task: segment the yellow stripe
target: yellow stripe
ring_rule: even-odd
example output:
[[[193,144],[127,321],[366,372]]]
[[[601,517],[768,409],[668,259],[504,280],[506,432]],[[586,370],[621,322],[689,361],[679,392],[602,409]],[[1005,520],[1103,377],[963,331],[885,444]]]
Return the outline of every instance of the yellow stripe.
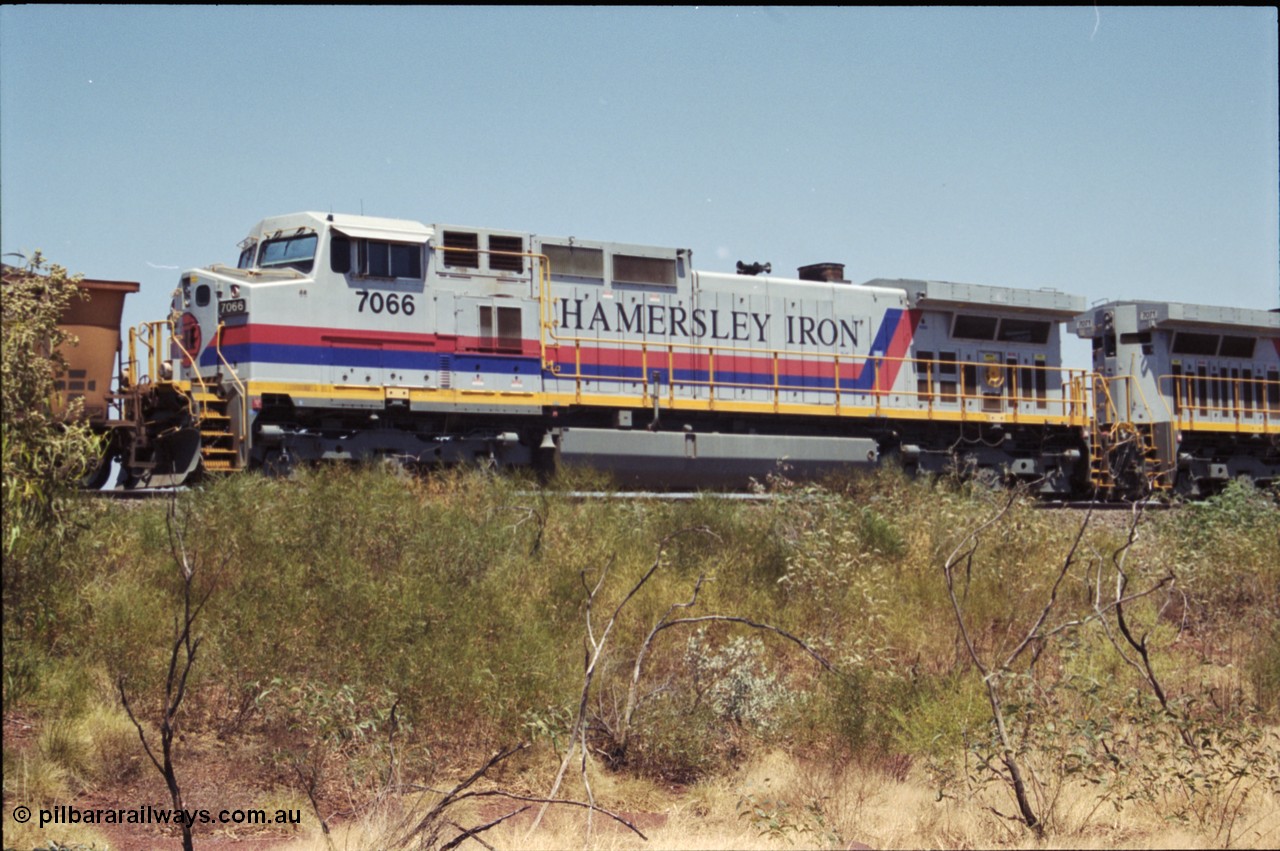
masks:
[[[1272,435],[1280,435],[1280,420],[1276,420],[1264,425],[1260,424],[1208,422],[1198,420],[1180,419],[1175,422],[1177,428],[1184,432],[1238,433],[1245,434]]]
[[[526,410],[530,407],[570,407],[583,406],[632,409],[653,407],[652,397],[633,395],[588,394],[465,389],[414,388],[371,386],[367,387],[279,382],[250,382],[249,395],[269,393],[288,394],[295,399],[344,400],[378,402],[387,398],[386,390],[407,391],[410,403],[473,405],[480,402]],[[1084,427],[1088,425],[1087,417],[1080,415],[1033,414],[1022,412],[987,412],[866,405],[842,405],[695,399],[664,396],[659,398],[659,409],[667,411],[830,417],[848,419],[882,418],[923,421],[995,423]]]
[[[407,390],[411,402],[443,404],[510,404],[513,408],[586,406],[634,409],[652,407],[652,397],[629,395],[558,393],[537,393],[529,391],[382,387],[283,382],[249,382],[246,391],[251,396],[273,393],[289,394],[295,398],[353,400],[376,402],[387,398],[387,389]],[[798,403],[693,399],[661,396],[658,403],[661,410],[812,416],[843,418],[886,418],[919,421],[1001,423],[1032,425],[1087,426],[1090,422],[1085,415],[1071,415],[965,411],[936,408],[899,408],[887,406],[812,404]],[[1184,431],[1200,432],[1280,435],[1280,418],[1263,424],[1209,422],[1182,418],[1175,421],[1176,427]],[[174,385],[190,394],[191,382],[179,381]]]

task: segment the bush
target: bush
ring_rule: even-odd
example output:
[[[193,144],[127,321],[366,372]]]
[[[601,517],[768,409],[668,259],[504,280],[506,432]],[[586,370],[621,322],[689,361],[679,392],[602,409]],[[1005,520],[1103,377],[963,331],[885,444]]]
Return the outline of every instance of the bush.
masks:
[[[58,523],[60,500],[69,486],[75,485],[98,460],[98,447],[87,426],[76,422],[83,407],[83,400],[75,400],[61,411],[54,380],[67,368],[58,347],[75,344],[75,338],[57,326],[71,300],[85,297],[77,285],[79,277],[70,277],[63,267],[47,264],[38,251],[25,269],[4,275],[2,294],[3,359],[2,402],[3,492],[3,551],[6,562],[20,552],[24,538]]]
[[[84,296],[63,267],[47,264],[38,252],[24,270],[5,273],[1,287],[3,339],[0,344],[4,372],[0,384],[0,453],[2,457],[0,543],[2,549],[4,633],[5,644],[24,645],[14,654],[4,653],[4,704],[6,711],[31,693],[31,672],[61,626],[60,605],[66,600],[65,573],[60,550],[81,528],[75,502],[69,498],[75,485],[98,460],[99,448],[87,425],[77,421],[83,405],[79,399],[61,411],[54,380],[67,367],[57,347],[74,344],[75,340],[57,325],[70,300]]]
[[[562,749],[582,688],[586,590],[609,568],[592,608],[596,631],[668,541],[655,574],[620,614],[589,702],[592,744],[606,745],[625,698],[636,653],[649,630],[705,576],[697,607],[672,616],[726,614],[770,623],[808,642],[844,672],[834,677],[775,637],[720,626],[698,634],[681,627],[660,634],[646,659],[630,741],[614,769],[683,783],[714,776],[767,744],[892,767],[892,777],[923,764],[953,796],[974,792],[974,756],[989,742],[990,704],[959,637],[939,566],[965,533],[1003,505],[1006,495],[879,472],[828,490],[808,487],[763,504],[707,499],[679,504],[576,500],[550,490],[531,493],[517,481],[461,471],[417,479],[354,466],[306,470],[288,481],[241,474],[180,496],[189,549],[217,586],[197,630],[205,638],[182,713],[186,732],[241,736],[276,784],[296,781],[290,763],[328,753],[330,791],[364,789],[386,774],[391,706],[397,707],[396,758],[422,772],[537,732]],[[17,630],[6,598],[5,691],[47,719],[72,718],[86,731],[105,773],[87,770],[64,730],[47,748],[94,783],[132,770],[114,721],[94,715],[113,695],[100,685],[126,672],[138,706],[158,700],[173,617],[181,601],[160,503],[98,512],[89,531],[48,552],[43,595]],[[1211,712],[1213,676],[1245,691],[1271,712],[1278,709],[1275,506],[1230,489],[1203,509],[1150,519],[1126,565],[1136,589],[1173,569],[1176,592],[1129,603],[1125,613],[1167,679],[1171,705],[1197,725],[1257,729],[1263,721],[1243,704]],[[1062,629],[1003,683],[1012,738],[1050,791],[1068,776],[1109,782],[1103,772],[1146,683],[1096,626]],[[1038,617],[1079,521],[1018,499],[956,581],[966,623],[982,657],[1001,659]],[[1051,628],[1092,613],[1100,568],[1124,540],[1121,530],[1096,522],[1059,590]],[[45,780],[72,784],[68,767],[46,758]],[[1172,750],[1161,771],[1186,768]],[[1215,748],[1232,743],[1209,728]],[[1182,622],[1182,589],[1192,615]]]

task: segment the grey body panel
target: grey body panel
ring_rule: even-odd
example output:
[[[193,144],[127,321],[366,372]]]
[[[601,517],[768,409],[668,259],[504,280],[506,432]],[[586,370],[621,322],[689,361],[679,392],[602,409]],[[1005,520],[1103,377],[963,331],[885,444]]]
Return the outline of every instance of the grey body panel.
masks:
[[[875,440],[863,438],[837,438],[680,432],[655,432],[581,428],[564,429],[558,442],[561,464],[587,466],[613,473],[621,482],[661,487],[744,486],[753,478],[761,482],[771,473],[809,477],[840,468],[875,466],[880,455]]]

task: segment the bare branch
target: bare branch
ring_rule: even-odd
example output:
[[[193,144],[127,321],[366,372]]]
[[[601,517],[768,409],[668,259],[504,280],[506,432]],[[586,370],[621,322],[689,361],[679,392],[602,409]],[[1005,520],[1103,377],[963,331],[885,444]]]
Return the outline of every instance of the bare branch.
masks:
[[[138,733],[141,742],[147,755],[157,770],[163,775],[164,770],[155,756],[147,740],[142,726],[136,717],[129,703],[125,690],[124,677],[122,676],[116,681],[123,707],[130,720],[134,725]]]
[[[674,626],[718,621],[743,624],[752,628],[774,633],[797,645],[820,664],[825,670],[837,674],[841,674],[831,663],[804,641],[791,633],[769,624],[758,622],[744,617],[721,615],[716,614],[696,617],[671,619],[670,615],[676,610],[691,608],[696,604],[702,586],[706,580],[705,575],[700,575],[688,601],[672,604],[652,628],[642,644],[634,664],[625,710],[616,741],[618,753],[625,754],[628,743],[632,719],[638,702],[637,693],[642,667],[654,641],[659,633]]]
[[[1159,580],[1156,584],[1145,590],[1120,597],[1104,605],[1095,605],[1095,614],[1062,623],[1052,629],[1042,633],[1037,637],[1042,641],[1071,629],[1086,625],[1096,620],[1102,619],[1105,627],[1105,614],[1124,604],[1142,599],[1155,593],[1174,581],[1173,575],[1167,575]]]
[[[318,775],[313,771],[310,779],[304,776],[299,765],[295,763],[293,768],[303,786],[311,805],[313,812],[320,824],[327,847],[333,849],[333,843],[327,821],[320,811],[318,803],[314,793]]]
[[[196,660],[202,639],[193,635],[194,624],[212,595],[215,583],[209,582],[202,596],[194,600],[194,583],[199,571],[199,564],[191,558],[186,548],[184,524],[180,522],[176,493],[171,496],[166,515],[166,525],[169,537],[171,554],[182,581],[182,614],[180,618],[175,616],[174,631],[164,688],[164,697],[159,724],[161,757],[156,756],[129,702],[123,677],[116,681],[122,704],[135,727],[149,759],[165,781],[174,809],[178,811],[184,810],[182,795],[173,760],[173,747],[178,713],[185,697],[188,679]],[[181,822],[184,851],[193,851],[192,823],[184,818]]]
[[[469,793],[467,797],[501,797],[519,801],[524,801],[546,805],[558,805],[583,808],[598,812],[625,826],[641,838],[647,841],[648,837],[632,823],[618,814],[600,806],[570,799],[536,797],[519,795],[501,790],[490,790],[473,793]]]
[[[998,685],[999,678],[1007,669],[1003,667],[991,671],[982,661],[975,647],[964,619],[961,605],[955,594],[953,572],[956,565],[962,560],[970,564],[977,550],[981,534],[997,523],[1009,512],[1017,498],[1017,492],[1010,492],[1007,501],[997,513],[967,534],[957,545],[943,565],[943,571],[949,597],[960,633],[972,661],[981,673],[1002,749],[1002,760],[1009,774],[1008,781],[1012,788],[1024,823],[1039,836],[1043,834],[1043,827],[1028,798],[1025,784],[1006,725]]]
[[[963,617],[960,604],[955,595],[953,570],[955,566],[962,560],[970,562],[977,550],[979,535],[1000,521],[1012,507],[1017,497],[1016,492],[1010,492],[1004,506],[993,516],[968,533],[955,547],[943,566],[943,570],[949,596],[962,638],[972,661],[982,674],[984,680],[989,676],[988,669],[979,656],[973,644]]]
[[[488,830],[531,808],[526,805],[485,824],[465,830],[451,821],[450,826],[462,831],[456,838],[441,846],[440,851],[447,851],[457,846],[469,838],[473,839],[493,851],[493,847],[479,838],[478,834]]]
[[[1031,642],[1039,638],[1039,632],[1056,603],[1058,590],[1069,569],[1075,560],[1075,556],[1091,520],[1093,510],[1091,506],[1082,521],[1072,544],[1063,561],[1046,602],[1039,616],[1022,640],[1009,655],[1002,666],[1008,670]]]
[[[1142,514],[1142,506],[1135,504],[1125,540],[1112,553],[1110,559],[1116,573],[1115,599],[1105,607],[1099,606],[1094,608],[1102,619],[1105,633],[1121,658],[1138,672],[1151,689],[1164,712],[1173,721],[1184,744],[1195,754],[1200,751],[1182,719],[1169,703],[1167,695],[1156,674],[1151,660],[1146,633],[1139,638],[1135,636],[1125,615],[1125,605],[1129,602],[1147,596],[1162,587],[1175,581],[1172,573],[1166,575],[1147,591],[1126,596],[1125,591],[1130,581],[1124,567],[1127,557],[1138,537],[1138,529]],[[1114,610],[1116,617],[1116,625],[1121,635],[1132,650],[1136,651],[1141,660],[1141,664],[1126,654],[1110,630],[1110,626],[1103,615],[1105,610]]]
[[[705,574],[699,576],[689,600],[685,602],[672,604],[654,626],[642,643],[634,665],[620,729],[616,737],[619,750],[625,753],[629,738],[631,722],[637,703],[638,685],[643,664],[653,641],[659,631],[666,628],[670,615],[678,608],[690,608],[696,604],[702,586],[706,580]]]
[[[459,798],[461,793],[487,774],[491,768],[514,754],[527,748],[527,743],[520,744],[497,752],[481,767],[447,793],[443,797],[427,814],[419,824],[403,842],[422,830],[430,821],[435,819],[441,812]]]
[[[808,644],[790,632],[766,623],[758,622],[744,617],[720,615],[708,615],[696,617],[676,619],[668,622],[662,627],[664,629],[678,625],[717,621],[742,624],[752,628],[773,633],[795,644],[811,657],[828,672],[838,675],[842,674],[828,660],[816,651]]]
[[[507,506],[506,510],[522,512],[526,515],[510,528],[514,531],[533,519],[537,519],[537,533],[529,551],[529,555],[536,555],[541,549],[546,527],[546,515],[534,508],[523,506]]]
[[[592,613],[595,598],[603,584],[608,565],[593,589],[589,589],[586,606],[586,623],[588,639],[592,648],[585,665],[583,686],[575,719],[569,738],[569,744],[548,797],[555,798],[576,748],[582,743],[584,765],[583,770],[585,778],[585,725],[590,691],[598,664],[604,652],[609,637],[623,608],[643,587],[661,565],[663,553],[670,542],[677,537],[695,532],[708,535],[719,541],[718,536],[704,525],[679,530],[666,536],[660,541],[654,561],[619,603],[607,623],[599,641],[595,640]],[[540,809],[527,834],[531,836],[540,824],[548,807],[545,803]],[[586,589],[585,571],[582,571],[582,582]]]

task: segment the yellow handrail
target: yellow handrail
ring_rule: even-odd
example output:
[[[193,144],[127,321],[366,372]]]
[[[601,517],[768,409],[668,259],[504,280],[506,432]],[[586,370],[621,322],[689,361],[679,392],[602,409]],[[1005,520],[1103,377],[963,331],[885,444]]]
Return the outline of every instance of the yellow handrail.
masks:
[[[677,385],[708,388],[707,404],[715,405],[717,388],[764,389],[772,394],[775,412],[782,408],[781,360],[786,357],[832,362],[836,414],[842,410],[848,393],[870,396],[877,416],[886,406],[883,399],[889,394],[917,399],[924,395],[930,415],[935,411],[935,393],[909,389],[896,390],[879,387],[879,373],[885,363],[936,365],[937,361],[914,358],[842,354],[834,352],[808,352],[750,346],[720,345],[688,341],[659,341],[560,335],[554,305],[560,300],[552,294],[550,260],[544,253],[488,250],[461,246],[429,246],[433,250],[530,258],[537,281],[539,316],[539,352],[543,369],[556,377],[573,381],[575,401],[583,401],[583,381],[601,381],[601,377],[583,373],[583,347],[597,345],[640,350],[642,392],[641,404],[651,404],[649,367],[651,349],[664,350],[668,374],[667,397],[674,403]],[[1062,398],[1018,393],[1016,386],[1000,396],[1009,416],[1015,422],[1022,418],[1021,404],[1035,404],[1058,411],[1073,424],[1087,423],[1088,411],[1081,408],[1082,370],[1019,363],[1014,369],[1059,373],[1062,379],[1058,390]],[[766,383],[716,380],[716,354],[731,357],[768,357],[771,363],[771,380]],[[708,373],[707,380],[674,379],[677,352],[697,357],[706,352]],[[864,391],[852,391],[841,383],[841,358],[856,366],[859,362],[874,372],[872,386]],[[970,402],[990,398],[964,387],[964,367],[978,363],[954,361],[960,391],[950,395],[964,419],[969,419]],[[572,374],[564,371],[565,348],[572,348]]]
[[[1128,374],[1108,377],[1094,372],[1094,382],[1100,384],[1107,402],[1105,418],[1102,411],[1097,411],[1096,415],[1100,422],[1128,424],[1132,425],[1136,408],[1135,401],[1141,406],[1141,410],[1146,416],[1146,423],[1153,422],[1152,408],[1140,383],[1134,375]],[[1125,387],[1127,404],[1122,418],[1110,388],[1113,383],[1123,383]],[[1173,417],[1162,394],[1160,399],[1165,408],[1167,419]]]
[[[136,386],[141,379],[147,379],[151,383],[172,382],[174,377],[163,378],[164,352],[166,345],[176,347],[183,358],[191,363],[195,363],[195,356],[183,346],[179,336],[175,334],[171,320],[148,321],[129,329],[129,358],[125,366],[127,380],[131,386]],[[147,350],[146,358],[147,372],[139,377],[137,347],[139,341]],[[169,339],[164,335],[167,330]]]
[[[1230,422],[1221,425],[1233,424],[1238,431],[1253,431],[1253,427],[1260,427],[1263,433],[1280,433],[1280,406],[1275,400],[1280,398],[1280,380],[1255,377],[1245,378],[1184,373],[1159,375],[1157,379],[1158,386],[1164,387],[1166,381],[1170,383],[1171,393],[1162,395],[1162,399],[1169,395],[1173,396],[1173,408],[1169,417],[1182,428],[1196,428],[1198,423],[1213,424],[1208,419],[1211,414],[1224,414]],[[1209,397],[1209,382],[1216,382],[1220,389],[1225,382],[1231,392],[1226,404],[1214,404]],[[1252,388],[1249,406],[1242,404],[1243,390],[1246,384]],[[1206,381],[1205,393],[1195,392],[1196,381]]]
[[[172,320],[147,321],[129,329],[129,358],[125,366],[125,374],[130,388],[136,388],[143,384],[178,384],[175,376],[164,377],[164,354],[167,347],[176,347],[182,359],[195,364],[195,355],[188,351],[174,331]],[[139,343],[146,348],[146,373],[139,375],[139,361],[137,348]],[[199,417],[194,407],[190,394],[184,394],[189,412],[198,424]]]
[[[1058,374],[1063,377],[1055,397],[1045,393],[990,396],[966,384],[965,367],[982,367],[986,363],[955,360],[957,392],[943,394],[935,381],[924,391],[907,387],[899,389],[880,387],[880,374],[886,364],[937,364],[936,360],[907,357],[891,357],[829,352],[805,352],[682,341],[661,341],[553,335],[554,346],[559,353],[551,371],[558,378],[575,381],[576,398],[581,399],[583,381],[608,381],[612,379],[584,372],[584,349],[595,347],[638,349],[640,356],[640,380],[645,387],[640,403],[649,405],[649,369],[656,350],[661,351],[670,374],[668,396],[674,400],[674,385],[706,388],[710,393],[705,401],[714,402],[716,389],[729,388],[767,391],[771,396],[776,411],[782,404],[781,361],[785,358],[810,362],[815,359],[831,362],[833,367],[832,386],[816,392],[834,393],[837,412],[846,404],[845,395],[864,395],[875,412],[894,408],[885,404],[885,398],[890,395],[924,400],[928,411],[937,410],[934,396],[947,396],[946,402],[957,405],[963,419],[970,418],[971,403],[999,398],[1004,406],[1001,412],[1015,422],[1026,416],[1017,406],[1024,404],[1041,405],[1076,424],[1084,425],[1088,418],[1080,400],[1082,370],[1026,364],[1018,364],[1016,369]],[[716,355],[729,357],[752,356],[769,361],[767,377],[760,381],[727,381],[717,378]],[[677,352],[696,359],[707,358],[707,378],[673,378]],[[865,389],[852,389],[845,384],[841,370],[847,363],[873,372],[873,382]],[[808,388],[796,387],[797,393]]]

